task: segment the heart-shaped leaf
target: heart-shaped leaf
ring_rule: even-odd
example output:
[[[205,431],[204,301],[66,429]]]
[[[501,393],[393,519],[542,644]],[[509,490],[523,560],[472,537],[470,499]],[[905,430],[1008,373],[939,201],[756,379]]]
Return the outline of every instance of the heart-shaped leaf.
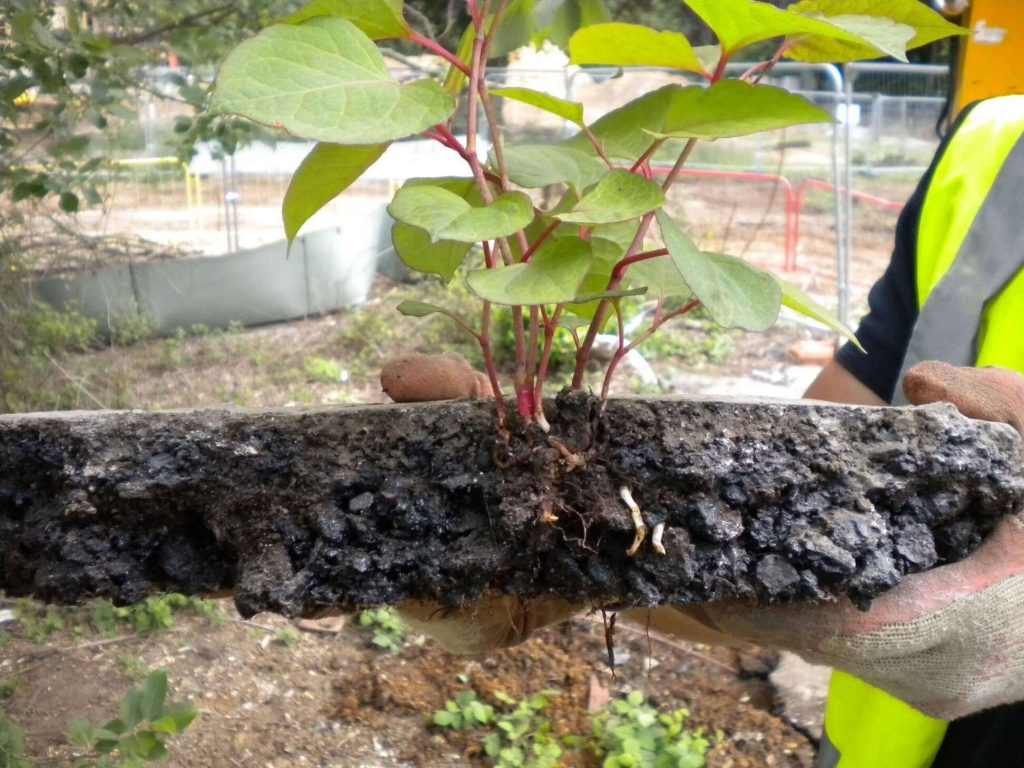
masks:
[[[656,215],[670,257],[686,283],[714,321],[724,327],[738,327],[754,331],[765,330],[776,321],[781,303],[781,289],[774,276],[735,257],[722,254],[701,252],[692,241],[667,214],[660,210]]]
[[[647,286],[654,292],[664,299],[677,298],[685,299],[691,297],[693,293],[682,277],[680,272],[673,262],[670,257],[658,257],[631,264],[627,274],[631,284]]]
[[[405,185],[397,193],[387,209],[393,218],[428,231],[432,241],[453,240],[470,243],[506,236],[526,227],[533,220],[533,206],[529,198],[521,192],[510,192],[502,194],[489,205],[474,206],[458,195],[440,186],[428,184]]]
[[[657,208],[664,204],[664,195],[659,186],[637,174],[621,169],[615,169],[606,173],[594,187],[584,194],[577,204],[568,212],[559,214],[558,218],[565,222],[571,222],[585,224],[596,224],[618,222],[636,218]]]
[[[439,275],[445,283],[450,281],[472,247],[471,243],[448,240],[432,241],[429,233],[418,227],[398,221],[394,224],[392,230],[392,243],[396,253],[404,264],[411,269],[426,273],[433,273]]]
[[[701,73],[706,71],[686,37],[676,32],[662,32],[640,25],[621,23],[607,23],[594,25],[582,28],[573,35],[569,42],[570,62],[579,65],[644,66],[664,67]]]
[[[562,118],[579,126],[583,126],[583,105],[578,102],[569,101],[546,93],[527,88],[517,87],[490,89],[489,94],[510,99],[531,105]]]
[[[857,46],[866,46],[872,53],[865,58],[874,58],[884,54],[871,41],[843,27],[831,24],[824,20],[793,12],[792,8],[781,10],[768,3],[755,0],[683,0],[714,31],[725,54],[730,57],[737,51],[758,42],[781,36],[797,37],[812,36],[840,41]],[[858,11],[845,10],[846,2],[841,0],[844,9],[828,15],[857,14]]]
[[[454,99],[435,82],[425,80],[404,84],[394,80],[374,42],[353,23],[343,18],[317,17],[298,25],[284,24],[272,26],[235,48],[223,64],[213,92],[212,107],[214,112],[241,115],[261,123],[281,128],[298,137],[337,144],[377,144],[415,134],[447,119],[455,109]]]
[[[346,19],[356,25],[369,37],[374,40],[406,37],[410,31],[403,18],[403,0],[315,0],[284,20],[287,23],[298,24],[315,17],[337,17]]]
[[[470,272],[467,276],[467,282],[471,290],[481,298],[500,304],[522,305],[556,304],[572,300],[590,265],[592,254],[591,247],[587,241],[574,238],[561,238],[546,241],[534,255],[530,262]]]
[[[607,166],[592,153],[562,145],[545,144],[512,146],[505,148],[504,157],[509,178],[517,185],[527,188],[540,188],[559,183],[567,184],[579,192],[598,181],[607,170]]]
[[[738,80],[722,80],[706,88],[695,86],[680,88],[671,93],[660,129],[646,129],[650,134],[660,137],[713,139],[740,136],[799,124],[829,122],[835,122],[832,115],[803,97],[772,86],[754,85]]]
[[[785,53],[786,57],[794,60],[812,62],[844,62],[878,57],[879,51],[906,61],[906,51],[946,37],[967,34],[968,30],[951,23],[918,0],[802,0],[787,9],[791,12],[798,13],[842,28],[868,41],[869,45],[817,35],[802,36],[799,42]]]
[[[310,152],[293,175],[283,201],[282,212],[286,236],[290,244],[304,223],[321,208],[359,178],[386,150],[388,143],[360,146],[348,146],[320,143]]]
[[[827,309],[800,289],[777,276],[773,275],[780,287],[782,296],[781,304],[826,326],[837,333],[853,342],[861,351],[865,351],[853,332]]]
[[[397,310],[403,315],[413,317],[425,317],[434,314],[441,314],[450,318],[469,333],[475,335],[477,334],[464,319],[457,314],[442,307],[425,302],[414,300],[404,300],[397,306]]]
[[[859,44],[813,35],[800,37],[801,43],[786,51],[787,58],[805,62],[835,63],[877,58],[886,55],[903,62],[907,61],[907,44],[916,35],[912,27],[884,18],[875,18],[870,16],[846,15],[826,17],[815,14],[807,14],[812,18],[817,18],[848,31],[867,41],[870,45]]]

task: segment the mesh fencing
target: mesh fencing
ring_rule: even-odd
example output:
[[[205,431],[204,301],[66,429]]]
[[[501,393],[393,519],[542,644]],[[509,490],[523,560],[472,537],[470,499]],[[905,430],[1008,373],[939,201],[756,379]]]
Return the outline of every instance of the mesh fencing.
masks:
[[[849,64],[842,72],[831,66],[782,63],[764,81],[800,93],[838,117],[841,123],[804,125],[740,138],[699,143],[670,199],[670,206],[705,248],[729,252],[781,272],[834,308],[843,303],[851,321],[864,311],[866,291],[887,264],[898,210],[916,185],[939,141],[936,129],[946,102],[949,74],[944,66]],[[171,158],[135,157],[113,165],[103,185],[106,202],[102,210],[79,215],[84,230],[108,235],[124,233],[213,255],[257,246],[283,238],[280,208],[290,177],[312,145],[304,142],[281,141],[244,147],[232,158],[217,158],[202,148],[187,168]],[[646,69],[509,69],[489,72],[493,87],[527,87],[583,103],[587,123],[639,96],[665,84],[698,82],[685,73]],[[356,225],[371,207],[384,205],[396,188],[410,176],[465,175],[464,165],[448,151],[425,139],[396,142],[374,169],[308,223],[309,230],[343,221]],[[497,99],[497,118],[511,143],[551,143],[572,134],[575,127],[556,117],[511,99]],[[139,109],[142,152],[159,153],[160,138],[173,130],[175,107],[145,102]],[[680,145],[669,142],[655,158],[655,164],[668,164]],[[456,115],[455,132],[465,125],[465,115]],[[837,195],[836,189],[850,188],[852,195]],[[541,191],[537,202],[552,203]],[[736,65],[729,74],[740,74],[743,65]],[[484,132],[479,144],[490,147]]]

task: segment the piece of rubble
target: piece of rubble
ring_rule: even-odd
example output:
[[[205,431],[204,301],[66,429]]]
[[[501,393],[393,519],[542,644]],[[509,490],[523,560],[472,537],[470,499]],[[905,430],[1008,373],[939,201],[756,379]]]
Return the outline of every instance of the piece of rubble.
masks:
[[[129,603],[161,589],[192,593],[231,589],[243,614],[266,610],[307,617],[325,608],[394,604],[411,597],[462,605],[491,588],[528,598],[547,594],[601,606],[652,605],[753,597],[766,601],[848,595],[862,606],[910,573],[964,557],[1022,498],[1021,440],[1009,426],[965,419],[947,404],[914,409],[845,407],[816,403],[654,399],[613,399],[604,409],[593,399],[576,393],[545,404],[554,437],[583,462],[570,468],[541,431],[510,423],[511,437],[497,433],[493,401],[313,409],[53,413],[0,417],[0,589],[64,603],[99,594]],[[618,491],[626,485],[649,526],[663,525],[664,556],[647,546],[627,557],[636,529]]]

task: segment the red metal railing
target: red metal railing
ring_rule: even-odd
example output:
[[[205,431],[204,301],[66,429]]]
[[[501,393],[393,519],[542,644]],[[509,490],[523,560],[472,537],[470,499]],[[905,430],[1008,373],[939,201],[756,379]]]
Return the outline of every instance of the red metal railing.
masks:
[[[792,264],[792,271],[797,271],[797,252],[800,236],[800,225],[805,193],[809,188],[820,189],[833,192],[837,189],[835,185],[821,180],[809,178],[802,181],[797,187],[794,206],[792,210],[792,222],[790,226],[793,248],[793,252],[787,258],[787,263]],[[904,203],[893,201],[874,195],[854,190],[849,193],[853,199],[888,209],[898,211],[902,210]],[[838,187],[839,193],[844,195],[848,192],[845,187]]]
[[[801,217],[806,192],[810,189],[820,189],[834,192],[838,188],[829,182],[811,178],[802,180],[795,190],[791,182],[782,174],[715,170],[689,169],[683,168],[681,174],[690,176],[729,179],[762,183],[771,183],[781,187],[785,193],[785,237],[782,271],[787,272],[805,271],[798,265]],[[905,204],[867,193],[854,190],[849,193],[853,199],[899,212]],[[657,175],[668,175],[669,168],[658,167],[651,170]],[[839,187],[840,194],[846,194],[846,187]]]

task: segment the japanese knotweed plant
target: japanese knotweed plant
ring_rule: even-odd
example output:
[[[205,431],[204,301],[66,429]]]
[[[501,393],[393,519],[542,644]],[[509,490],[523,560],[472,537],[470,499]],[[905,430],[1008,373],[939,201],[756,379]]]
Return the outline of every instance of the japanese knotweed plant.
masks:
[[[222,65],[213,94],[213,110],[247,117],[318,143],[293,176],[283,204],[284,227],[290,241],[309,217],[358,179],[396,140],[425,136],[458,156],[467,165],[465,178],[409,178],[390,202],[395,250],[408,267],[449,280],[466,261],[468,286],[481,301],[479,318],[474,320],[420,301],[403,301],[398,310],[412,316],[447,314],[479,342],[502,418],[505,409],[491,348],[492,305],[511,306],[516,344],[514,387],[519,414],[546,429],[542,397],[554,335],[560,328],[573,335],[577,352],[572,388],[582,388],[595,337],[617,322],[619,345],[603,377],[602,398],[622,357],[670,321],[701,305],[718,325],[758,331],[773,325],[783,304],[852,338],[848,329],[797,288],[733,255],[702,251],[665,210],[666,196],[697,143],[803,124],[833,122],[833,116],[801,96],[760,82],[778,61],[842,62],[887,56],[906,61],[906,49],[964,32],[916,0],[803,0],[783,10],[757,0],[682,0],[716,33],[718,45],[693,47],[683,34],[610,21],[599,0],[466,0],[470,23],[454,52],[414,29],[405,18],[402,0],[318,0],[236,48]],[[494,87],[488,79],[488,61],[520,45],[549,39],[565,46],[574,65],[652,66],[692,73],[704,81],[699,85],[672,84],[647,93],[592,122],[586,119],[584,105],[530,89]],[[513,99],[562,118],[578,129],[574,136],[552,143],[519,145],[505,141],[495,110],[496,98]],[[394,39],[415,43],[444,60],[444,78],[399,82],[390,72],[377,45]],[[627,342],[619,307],[622,297],[641,294],[656,305],[648,327]],[[774,54],[727,79],[727,65],[749,46],[774,40]],[[557,185],[564,192],[556,205],[544,210],[526,191]],[[484,116],[492,150],[486,158],[477,150],[478,121]],[[461,101],[467,117],[465,141],[455,135],[452,121]],[[651,160],[674,147],[674,164],[656,167]]]

